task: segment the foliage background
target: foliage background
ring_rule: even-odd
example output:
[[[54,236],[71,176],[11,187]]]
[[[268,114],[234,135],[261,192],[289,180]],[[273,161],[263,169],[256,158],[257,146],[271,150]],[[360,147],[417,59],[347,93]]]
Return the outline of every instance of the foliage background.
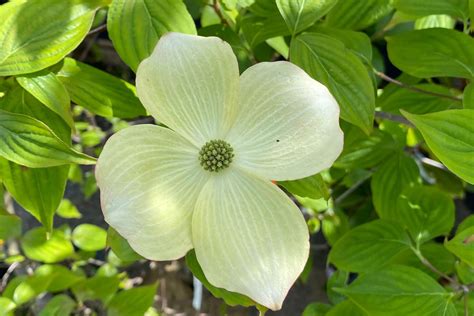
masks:
[[[206,281],[192,253],[181,261],[161,263],[143,261],[116,232],[106,227],[101,215],[92,165],[108,137],[120,129],[136,124],[153,123],[139,102],[133,84],[137,64],[150,53],[160,36],[169,31],[221,37],[232,45],[242,71],[258,61],[290,60],[328,87],[340,103],[345,142],[344,152],[329,171],[298,181],[277,183],[301,206],[312,234],[312,251],[307,267],[290,293],[282,311],[268,314],[283,315],[306,315],[474,315],[474,219],[473,211],[474,153],[474,43],[471,34],[474,5],[473,0],[218,0],[112,0],[15,0],[0,6],[0,184],[4,199],[0,199],[1,282],[0,314],[5,315],[119,315],[194,314],[199,305],[203,314],[255,315],[255,309],[227,305],[253,305],[247,298],[215,288]],[[198,281],[192,277],[191,270],[218,299],[205,290],[201,300]]]

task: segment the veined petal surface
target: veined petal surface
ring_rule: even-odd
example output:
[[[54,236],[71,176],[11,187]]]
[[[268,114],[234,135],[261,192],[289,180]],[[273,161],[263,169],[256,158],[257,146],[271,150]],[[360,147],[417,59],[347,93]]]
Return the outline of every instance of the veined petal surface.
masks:
[[[239,110],[235,123],[226,139],[233,147],[235,151],[235,164],[253,173],[272,180],[292,180],[312,175],[330,167],[342,151],[343,143],[343,134],[339,126],[339,107],[336,101],[325,86],[313,79],[297,66],[287,62],[275,62],[269,63],[263,62],[249,68],[241,75],[240,88]]]
[[[176,133],[166,128],[150,125],[138,125],[121,130],[110,138],[106,144],[97,164],[96,175],[98,185],[101,190],[101,204],[106,221],[126,239],[134,250],[144,257],[154,260],[172,260],[184,256],[188,250],[192,249],[191,228],[192,212],[202,187],[210,176],[200,166],[198,160],[198,149]]]
[[[309,249],[309,233],[304,219],[299,209],[281,190],[270,182],[253,176],[236,168],[231,167],[221,173],[214,175],[204,187],[197,202],[193,217],[192,233],[194,246],[198,260],[208,280],[215,286],[247,295],[258,303],[274,310],[279,310],[288,291],[303,269],[308,257]]]
[[[139,65],[137,73],[137,93],[144,106],[155,118],[180,134],[199,147],[211,139],[222,139],[227,132],[234,118],[233,112],[236,108],[238,94],[239,72],[236,58],[229,44],[216,37],[204,37],[173,33],[169,33],[160,39],[151,56],[147,58]]]

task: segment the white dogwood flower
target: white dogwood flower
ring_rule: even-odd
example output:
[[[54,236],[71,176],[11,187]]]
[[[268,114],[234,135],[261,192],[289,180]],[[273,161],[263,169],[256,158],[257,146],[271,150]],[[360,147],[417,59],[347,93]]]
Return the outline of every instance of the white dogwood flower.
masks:
[[[98,160],[96,174],[101,193],[102,208],[106,221],[121,234],[140,255],[153,260],[171,260],[180,258],[193,248],[206,277],[215,286],[247,295],[259,304],[274,310],[280,309],[287,292],[304,268],[309,252],[309,232],[299,208],[271,180],[292,180],[312,175],[330,167],[342,150],[343,134],[339,126],[339,107],[327,88],[311,78],[300,68],[288,62],[262,62],[247,69],[240,77],[237,61],[230,46],[219,38],[169,33],[160,39],[153,53],[139,65],[137,76],[138,96],[149,113],[169,128],[152,125],[138,125],[121,130],[110,138]]]

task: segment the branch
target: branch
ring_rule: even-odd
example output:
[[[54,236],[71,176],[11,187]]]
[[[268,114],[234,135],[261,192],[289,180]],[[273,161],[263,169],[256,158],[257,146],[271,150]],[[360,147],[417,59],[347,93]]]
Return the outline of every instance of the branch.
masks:
[[[222,24],[227,25],[229,24],[225,18],[222,13],[220,4],[219,4],[218,0],[213,0],[212,6],[215,12],[218,16],[220,19]]]
[[[87,33],[87,36],[98,33],[106,29],[108,25],[104,24],[96,28],[91,30]]]
[[[375,113],[375,117],[379,118],[393,121],[399,123],[401,123],[410,127],[415,127],[411,122],[404,117],[402,116],[386,112],[380,111],[376,111]]]
[[[390,77],[382,72],[378,71],[375,69],[373,69],[374,73],[382,79],[386,81],[394,84],[406,89],[416,92],[434,96],[460,102],[463,100],[457,97],[429,91],[422,89],[409,85],[406,84],[395,79]]]

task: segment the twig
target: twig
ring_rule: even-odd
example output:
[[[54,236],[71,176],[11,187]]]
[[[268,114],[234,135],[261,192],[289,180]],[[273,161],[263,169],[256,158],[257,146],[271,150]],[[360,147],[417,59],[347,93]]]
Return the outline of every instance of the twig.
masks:
[[[370,175],[366,176],[358,181],[352,186],[340,195],[335,199],[335,204],[339,204],[340,203],[357,189],[366,181],[370,178],[372,174],[368,174]]]
[[[221,7],[218,1],[219,0],[213,0],[212,6],[215,12],[218,16],[220,19],[222,24],[227,25],[229,24],[223,15],[221,11]]]
[[[108,25],[104,24],[98,27],[93,29],[87,33],[87,36],[97,33],[99,33],[106,29]]]
[[[415,127],[412,123],[402,116],[386,112],[381,111],[377,111],[376,113],[375,111],[375,117],[392,121],[406,125],[411,127]]]
[[[8,280],[11,275],[18,266],[19,266],[20,262],[15,262],[11,264],[3,276],[2,279],[0,286],[0,294],[4,290],[8,282]]]
[[[460,102],[463,100],[457,97],[444,94],[425,90],[409,85],[406,84],[395,79],[390,77],[384,73],[376,70],[377,69],[373,69],[374,72],[377,76],[386,81],[397,85],[401,87],[412,91],[426,94],[455,101]]]

